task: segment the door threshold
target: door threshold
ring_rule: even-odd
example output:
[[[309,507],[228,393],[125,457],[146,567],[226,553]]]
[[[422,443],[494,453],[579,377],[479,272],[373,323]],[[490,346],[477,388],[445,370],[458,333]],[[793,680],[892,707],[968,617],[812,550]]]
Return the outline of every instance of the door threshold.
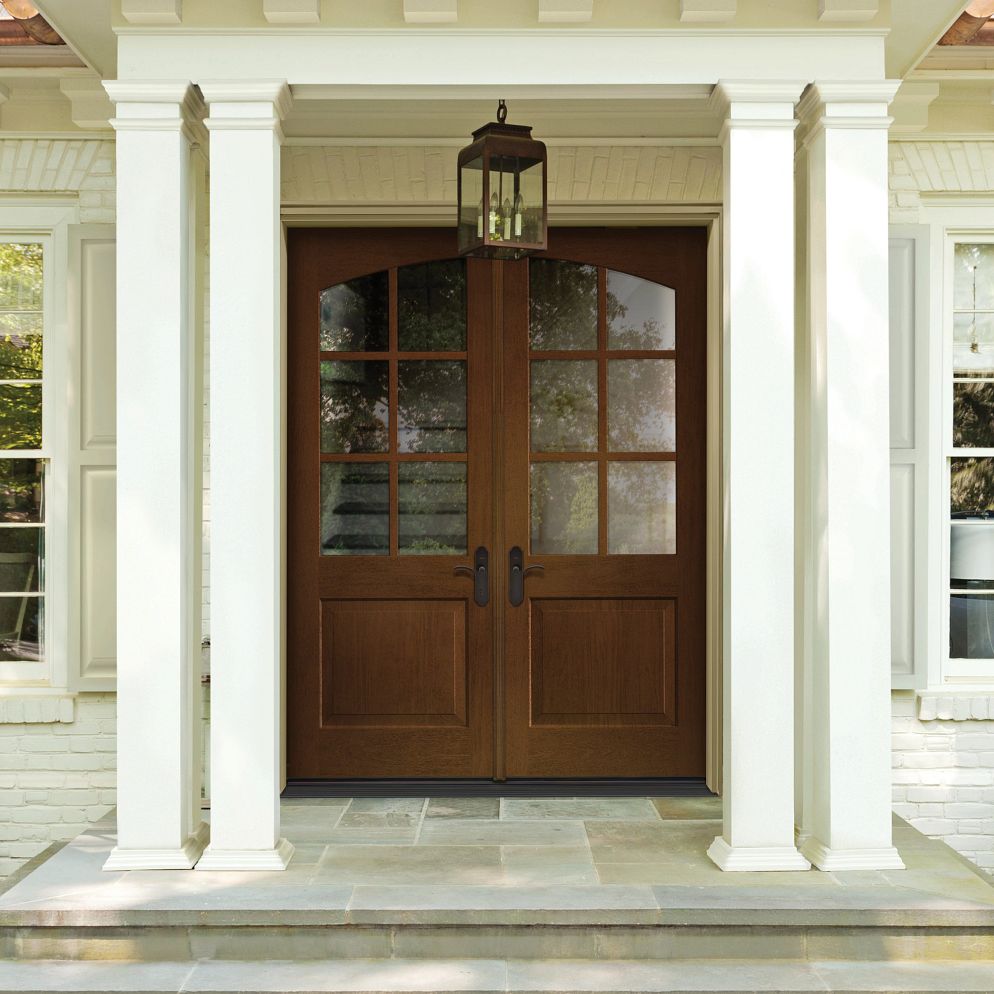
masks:
[[[702,778],[641,778],[515,779],[499,782],[481,779],[289,779],[281,795],[283,799],[353,797],[490,797],[535,798],[580,797],[714,797]]]

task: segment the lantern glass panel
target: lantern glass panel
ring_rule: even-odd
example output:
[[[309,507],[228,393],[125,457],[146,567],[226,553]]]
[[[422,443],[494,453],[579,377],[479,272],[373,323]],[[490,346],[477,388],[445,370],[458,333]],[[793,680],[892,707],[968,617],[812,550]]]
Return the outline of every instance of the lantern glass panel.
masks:
[[[542,164],[540,160],[507,155],[494,155],[491,160],[488,210],[487,214],[489,241],[496,244],[505,243],[509,246],[540,243],[542,238],[543,187],[542,180]]]
[[[464,164],[461,169],[461,183],[458,234],[458,249],[462,253],[482,241],[484,233],[483,177],[483,157],[477,157]]]

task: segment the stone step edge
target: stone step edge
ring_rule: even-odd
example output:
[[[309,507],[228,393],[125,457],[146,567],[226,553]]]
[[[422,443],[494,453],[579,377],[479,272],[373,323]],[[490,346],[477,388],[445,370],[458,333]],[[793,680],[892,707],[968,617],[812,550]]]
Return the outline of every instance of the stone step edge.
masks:
[[[770,964],[747,959],[717,965],[707,960],[666,961],[619,961],[593,965],[582,960],[545,963],[509,960],[450,960],[424,961],[397,960],[329,961],[303,964],[284,961],[213,963],[36,962],[0,964],[0,992],[24,994],[107,994],[195,994],[230,991],[245,994],[274,994],[290,990],[302,994],[525,994],[584,992],[611,994],[742,994],[749,992],[864,994],[897,990],[907,994],[970,994],[991,991],[994,961],[868,964],[823,962]]]

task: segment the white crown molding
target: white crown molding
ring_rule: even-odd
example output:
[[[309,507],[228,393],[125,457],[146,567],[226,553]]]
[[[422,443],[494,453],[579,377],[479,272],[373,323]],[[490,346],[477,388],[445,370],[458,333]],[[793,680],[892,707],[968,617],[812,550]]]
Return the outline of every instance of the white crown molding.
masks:
[[[155,26],[162,25],[177,25],[182,23],[182,0],[121,0],[121,13],[125,20],[134,25],[143,25]]]
[[[263,14],[267,21],[272,24],[291,25],[320,24],[320,0],[263,0]]]
[[[538,22],[543,23],[583,23],[591,20],[593,15],[593,0],[538,0]]]
[[[403,0],[403,13],[405,22],[410,23],[422,24],[455,23],[458,19],[458,13],[457,0]]]
[[[855,22],[871,20],[879,13],[879,0],[819,0],[818,7],[818,16],[820,21],[834,21]]]
[[[72,77],[60,81],[60,90],[70,102],[72,122],[79,128],[93,130],[105,130],[109,128],[109,121],[114,112],[113,105],[101,81],[95,77],[84,79]]]
[[[737,0],[680,0],[680,20],[684,22],[700,22],[715,23],[733,20],[737,13]]]

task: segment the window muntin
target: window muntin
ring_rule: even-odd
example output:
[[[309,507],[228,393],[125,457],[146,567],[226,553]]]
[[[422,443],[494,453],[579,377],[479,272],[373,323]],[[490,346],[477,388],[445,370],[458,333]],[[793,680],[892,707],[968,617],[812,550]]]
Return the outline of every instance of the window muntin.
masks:
[[[0,241],[0,459],[0,662],[36,662],[45,659],[45,543],[46,519],[45,496],[46,464],[43,439],[45,250],[41,242],[27,239]]]

